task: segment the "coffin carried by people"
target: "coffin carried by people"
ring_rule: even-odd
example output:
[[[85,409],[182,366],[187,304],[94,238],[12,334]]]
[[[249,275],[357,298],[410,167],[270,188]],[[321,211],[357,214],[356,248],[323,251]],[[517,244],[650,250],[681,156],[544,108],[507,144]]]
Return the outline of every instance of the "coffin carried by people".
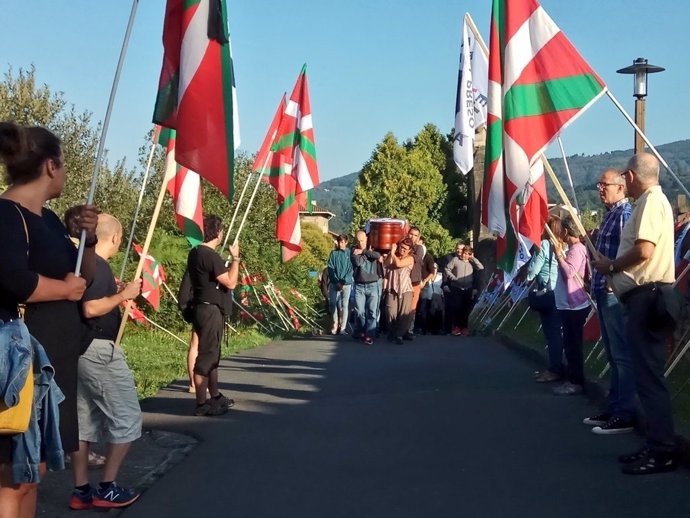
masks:
[[[366,221],[365,230],[369,237],[369,244],[373,249],[383,253],[388,253],[391,249],[393,244],[398,242],[408,234],[410,226],[408,221],[403,219],[387,218],[376,218]]]

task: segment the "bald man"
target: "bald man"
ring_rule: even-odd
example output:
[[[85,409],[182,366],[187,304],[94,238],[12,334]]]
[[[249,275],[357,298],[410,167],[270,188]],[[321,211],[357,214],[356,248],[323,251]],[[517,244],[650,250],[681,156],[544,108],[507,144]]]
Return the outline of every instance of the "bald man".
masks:
[[[625,465],[622,469],[625,474],[651,474],[674,470],[677,465],[675,436],[671,402],[664,378],[667,339],[674,330],[657,310],[658,303],[672,287],[675,278],[674,257],[673,215],[669,201],[659,185],[659,161],[650,153],[638,153],[629,160],[622,174],[625,180],[628,194],[637,200],[632,214],[622,231],[619,249],[614,260],[600,254],[592,264],[600,272],[610,276],[613,289],[623,305],[627,342],[631,351],[638,393],[646,418],[646,445],[637,452],[619,457],[619,461]]]
[[[77,399],[79,423],[80,448],[72,457],[72,465],[75,487],[69,504],[70,508],[79,510],[94,507],[109,509],[122,507],[132,504],[139,496],[139,492],[116,485],[116,477],[132,442],[141,436],[142,417],[132,373],[127,364],[121,347],[115,344],[121,320],[119,304],[137,296],[141,289],[141,279],[119,286],[107,261],[117,253],[122,240],[122,227],[115,218],[107,214],[100,214],[98,218],[96,251],[96,265],[94,278],[88,285],[83,298],[83,313],[91,333],[92,338],[87,349],[79,359],[78,372],[78,394]],[[108,448],[101,481],[96,488],[90,486],[88,476],[88,456],[91,443],[108,442]]]
[[[356,316],[353,336],[367,345],[372,345],[376,337],[377,319],[377,313],[379,305],[379,279],[381,278],[380,253],[370,249],[367,245],[367,234],[360,229],[356,234],[356,246],[352,248],[351,257],[353,268]]]

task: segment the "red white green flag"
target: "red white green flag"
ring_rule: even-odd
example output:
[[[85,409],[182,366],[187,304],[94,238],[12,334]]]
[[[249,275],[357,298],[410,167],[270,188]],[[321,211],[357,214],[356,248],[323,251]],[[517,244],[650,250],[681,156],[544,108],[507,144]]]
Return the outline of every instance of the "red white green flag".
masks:
[[[158,143],[166,148],[166,165],[164,181],[167,182],[166,188],[172,198],[178,226],[193,248],[203,242],[203,216],[201,183],[199,175],[185,167],[180,166],[175,160],[176,142],[176,131],[166,128],[160,132]]]
[[[284,262],[289,261],[301,252],[301,228],[299,218],[299,201],[307,191],[318,185],[320,181],[316,159],[314,134],[306,71],[304,64],[287,105],[283,101],[280,106],[284,106],[283,114],[276,113],[253,168],[256,171],[262,169],[264,163],[268,163],[267,180],[276,190],[278,197],[278,207],[276,227],[276,235],[281,244],[281,257]],[[270,157],[266,145],[270,141]]]
[[[275,188],[277,193],[278,207],[276,223],[276,239],[281,242],[281,261],[286,262],[298,255],[301,250],[301,228],[299,218],[299,207],[295,200],[296,181],[292,175],[284,173],[280,166],[281,158],[277,154],[279,150],[278,145],[280,127],[284,117],[286,104],[284,95],[279,105],[252,167],[253,171],[264,175],[262,179],[268,182]]]
[[[305,192],[317,186],[320,182],[318,168],[316,160],[315,141],[305,64],[300,73],[289,100],[287,103],[277,131],[277,136],[272,145],[273,157],[269,171],[269,182],[275,187],[279,194],[284,193],[290,188],[290,182],[285,186],[280,185],[285,178],[291,176],[295,179],[296,193]]]
[[[273,156],[273,147],[284,112],[286,103],[284,94],[273,118],[268,131],[264,139],[252,166],[252,171],[262,174],[266,174],[272,162]],[[265,176],[261,179],[269,181],[270,176]]]
[[[513,271],[519,261],[520,251],[539,243],[544,224],[548,215],[546,189],[541,155],[552,140],[607,90],[605,84],[589,66],[536,0],[493,0],[490,42],[488,111],[485,174],[482,198],[482,222],[498,236],[498,262],[505,271]]]
[[[158,310],[160,305],[160,292],[161,284],[165,282],[166,278],[162,266],[152,255],[148,254],[145,258],[142,276],[142,285],[141,294],[143,298],[147,300],[155,310]],[[143,249],[140,245],[133,243],[133,247],[137,253],[141,256]]]
[[[240,144],[234,72],[228,30],[226,0],[167,0],[163,33],[164,55],[153,119],[155,123],[177,130],[176,160],[181,166],[191,169],[209,181],[230,198],[233,192],[234,151]]]

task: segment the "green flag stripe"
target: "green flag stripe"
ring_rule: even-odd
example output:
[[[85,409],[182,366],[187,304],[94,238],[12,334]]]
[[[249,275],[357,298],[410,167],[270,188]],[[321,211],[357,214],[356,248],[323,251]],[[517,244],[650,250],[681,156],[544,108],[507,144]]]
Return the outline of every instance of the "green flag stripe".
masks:
[[[186,238],[193,247],[203,242],[203,232],[199,227],[194,221],[187,218],[183,218],[184,227],[183,232]]]
[[[286,197],[282,204],[279,206],[278,210],[278,214],[280,214],[284,212],[292,206],[295,202],[295,197],[294,193],[292,193],[287,197]]]
[[[501,269],[506,272],[512,272],[515,265],[515,258],[517,247],[517,240],[512,225],[509,221],[507,213],[506,218],[508,222],[505,235],[506,245],[505,251],[502,257],[498,258],[498,264]]]
[[[499,158],[502,152],[503,125],[502,120],[498,119],[491,123],[488,128],[487,135],[488,141],[486,147],[487,154],[486,161],[487,166]]]
[[[583,74],[524,85],[519,84],[511,87],[505,95],[503,116],[506,121],[521,117],[533,116],[565,110],[578,109],[588,104],[603,88],[592,74]]]
[[[153,121],[160,124],[170,118],[175,111],[177,107],[179,80],[179,71],[176,71],[171,77],[169,81],[162,86],[157,93],[157,97],[154,109]]]
[[[312,159],[316,160],[316,156],[315,145],[310,139],[301,136],[300,141],[300,149],[305,153],[311,157]]]
[[[299,131],[294,131],[280,136],[271,147],[272,152],[279,152],[284,149],[293,147],[294,143],[296,139],[299,135]]]

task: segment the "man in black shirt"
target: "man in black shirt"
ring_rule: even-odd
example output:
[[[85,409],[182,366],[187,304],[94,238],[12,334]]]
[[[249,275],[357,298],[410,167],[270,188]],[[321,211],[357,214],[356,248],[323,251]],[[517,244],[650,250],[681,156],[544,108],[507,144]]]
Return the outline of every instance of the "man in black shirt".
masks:
[[[204,219],[204,243],[191,250],[188,256],[187,267],[193,289],[192,325],[199,338],[198,353],[193,372],[197,406],[194,413],[200,416],[212,416],[224,414],[234,404],[233,400],[224,396],[219,392],[217,370],[220,360],[220,347],[225,325],[224,312],[229,310],[229,298],[237,283],[240,259],[238,245],[230,245],[229,250],[231,257],[230,267],[214,249],[223,241],[222,220],[216,215],[206,215]],[[210,400],[205,397],[207,389],[211,396]]]
[[[122,239],[122,227],[114,217],[101,213],[98,217],[95,270],[94,277],[87,286],[83,299],[83,313],[91,333],[92,339],[87,349],[79,359],[78,371],[77,403],[79,426],[79,451],[72,456],[75,487],[69,505],[71,509],[106,508],[126,507],[139,497],[139,492],[116,485],[116,477],[132,442],[141,436],[142,417],[132,373],[127,364],[121,347],[115,344],[121,320],[119,304],[140,295],[141,279],[119,286],[107,261],[117,253]],[[88,477],[88,460],[90,443],[108,442],[108,449],[99,487],[91,488]]]

